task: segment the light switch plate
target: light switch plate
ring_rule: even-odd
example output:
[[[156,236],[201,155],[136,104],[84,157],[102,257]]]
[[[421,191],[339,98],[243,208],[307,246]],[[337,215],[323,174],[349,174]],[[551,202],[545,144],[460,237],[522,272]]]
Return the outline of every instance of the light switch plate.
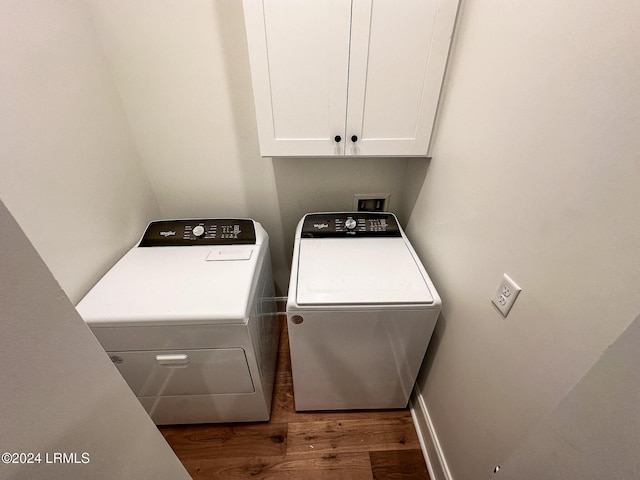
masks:
[[[521,289],[507,274],[503,274],[503,278],[499,285],[497,290],[492,300],[493,303],[505,318],[508,314],[521,290]]]

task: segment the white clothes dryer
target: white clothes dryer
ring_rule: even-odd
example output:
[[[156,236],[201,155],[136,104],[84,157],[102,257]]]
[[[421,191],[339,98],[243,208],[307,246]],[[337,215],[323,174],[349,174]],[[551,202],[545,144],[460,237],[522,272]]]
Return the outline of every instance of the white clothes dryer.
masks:
[[[132,248],[95,286],[77,305],[77,309],[126,381],[156,424],[269,421],[279,335],[279,325],[275,313],[274,290],[268,236],[260,224],[250,219],[187,219],[159,221],[149,224],[139,244]]]
[[[432,282],[394,215],[390,213],[346,212],[307,214],[299,223],[296,231],[292,267],[287,304],[287,311],[295,406],[296,410],[385,409],[406,407],[441,308],[441,301]]]

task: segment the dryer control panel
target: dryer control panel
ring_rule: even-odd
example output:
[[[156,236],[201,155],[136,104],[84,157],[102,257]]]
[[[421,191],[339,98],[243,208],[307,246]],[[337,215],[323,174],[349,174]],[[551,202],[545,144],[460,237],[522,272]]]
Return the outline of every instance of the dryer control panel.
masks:
[[[256,233],[253,221],[248,219],[187,219],[183,220],[174,220],[158,221],[150,223],[146,230],[138,247],[175,246],[212,245],[232,245],[239,244],[244,245],[256,243]]]
[[[368,237],[401,237],[400,228],[394,215],[389,213],[359,212],[340,212],[336,213],[309,214],[305,216],[301,234],[301,238],[326,238],[330,237],[341,238]]]

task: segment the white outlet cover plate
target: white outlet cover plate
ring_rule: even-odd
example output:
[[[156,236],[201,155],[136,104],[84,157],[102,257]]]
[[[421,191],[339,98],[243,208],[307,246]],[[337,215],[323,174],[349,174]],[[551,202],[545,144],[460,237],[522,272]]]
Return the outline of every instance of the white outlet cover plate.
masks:
[[[507,274],[503,274],[503,278],[500,283],[492,300],[493,303],[505,318],[508,314],[521,290],[521,289]]]

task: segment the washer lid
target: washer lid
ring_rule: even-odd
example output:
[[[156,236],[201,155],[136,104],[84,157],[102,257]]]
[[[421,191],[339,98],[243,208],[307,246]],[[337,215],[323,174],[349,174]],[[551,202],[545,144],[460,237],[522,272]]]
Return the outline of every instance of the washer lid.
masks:
[[[356,238],[342,239],[332,238],[300,240],[296,300],[299,305],[390,304],[432,304],[434,300],[421,270],[421,266],[410,250],[404,238],[377,238]]]
[[[77,309],[89,326],[112,326],[245,323],[249,314],[253,283],[257,281],[260,245],[229,245],[225,246],[158,247],[154,248],[134,247],[114,266],[78,304]]]

